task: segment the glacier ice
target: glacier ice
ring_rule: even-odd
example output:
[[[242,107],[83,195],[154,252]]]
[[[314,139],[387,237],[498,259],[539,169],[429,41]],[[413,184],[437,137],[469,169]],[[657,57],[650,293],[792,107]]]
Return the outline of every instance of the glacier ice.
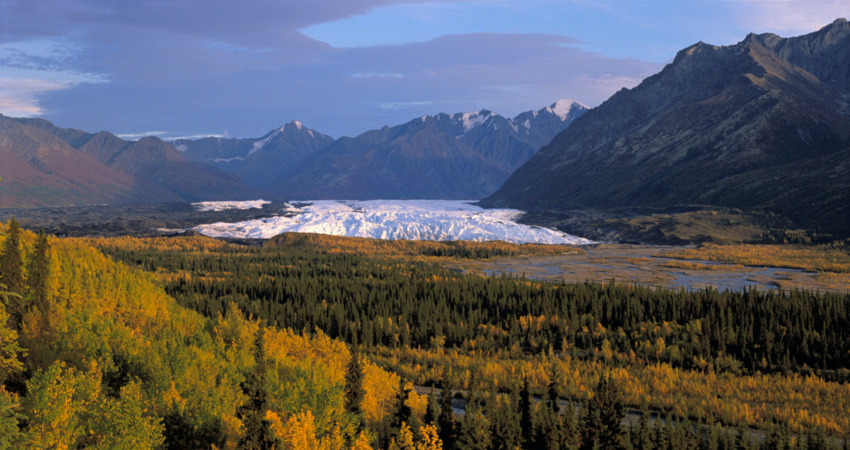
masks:
[[[518,243],[535,243],[585,245],[593,241],[549,229],[519,224],[514,222],[523,212],[509,209],[483,209],[466,201],[430,200],[391,200],[345,201],[323,200],[299,203],[288,205],[285,215],[235,223],[215,223],[196,226],[194,230],[211,237],[226,237],[267,239],[285,232],[298,232],[384,239],[429,240],[455,240],[486,241],[497,240]]]
[[[251,209],[262,209],[265,204],[272,203],[269,201],[259,199],[261,200],[243,201],[216,201],[196,202],[191,205],[199,211],[220,211],[236,209],[242,210]]]

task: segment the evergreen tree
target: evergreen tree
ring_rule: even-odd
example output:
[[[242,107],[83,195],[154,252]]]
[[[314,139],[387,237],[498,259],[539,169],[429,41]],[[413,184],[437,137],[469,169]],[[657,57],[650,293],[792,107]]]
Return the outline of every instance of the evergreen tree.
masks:
[[[768,450],[785,450],[791,448],[790,435],[789,436],[787,425],[780,425],[774,424],[771,432],[767,437],[761,448]]]
[[[810,429],[805,438],[805,450],[830,450],[834,448],[830,443],[823,429],[818,428],[816,429]]]
[[[267,363],[264,336],[264,327],[260,326],[256,332],[254,346],[255,368],[243,385],[243,390],[248,398],[247,404],[243,405],[242,420],[245,427],[245,433],[239,443],[239,448],[252,449],[271,449],[277,447],[277,441],[271,429],[271,424],[265,417],[268,407],[268,394],[266,390],[266,379]]]
[[[396,407],[391,426],[393,435],[401,429],[401,424],[404,423],[409,426],[413,434],[417,434],[421,425],[418,418],[414,414],[407,402],[412,391],[412,384],[401,378],[399,386],[399,391],[396,397]]]
[[[551,380],[548,386],[546,403],[544,408],[541,409],[538,415],[538,421],[536,441],[537,446],[551,450],[559,450],[564,440],[563,435],[562,425],[559,402],[560,395],[557,390],[554,374],[550,378]]]
[[[556,381],[554,376],[549,377],[551,380],[548,386],[548,391],[547,406],[556,414],[560,413],[560,407],[558,403],[560,398],[560,395],[557,389]]]
[[[443,387],[440,398],[440,413],[437,422],[439,430],[439,435],[440,439],[443,443],[445,449],[450,449],[454,448],[455,436],[455,415],[452,406],[452,386],[448,384]]]
[[[42,313],[46,312],[47,306],[48,286],[48,282],[50,275],[50,266],[49,245],[47,237],[42,229],[38,236],[31,257],[30,255],[27,271],[27,283],[30,295],[34,303]]]
[[[743,450],[752,449],[753,445],[749,431],[744,423],[739,423],[736,429],[735,448]]]
[[[2,246],[2,252],[0,252],[0,282],[4,283],[8,291],[21,294],[24,293],[24,284],[23,263],[21,247],[21,229],[19,224],[13,216],[8,224],[6,236]]]
[[[490,422],[484,415],[481,394],[471,381],[465,412],[459,424],[456,440],[457,446],[462,449],[479,450],[484,450],[490,448],[492,437],[490,431]]]
[[[652,437],[652,432],[650,422],[650,416],[647,408],[645,406],[641,411],[641,416],[632,434],[632,444],[634,449],[639,450],[647,450],[653,448]]]
[[[345,378],[344,397],[344,407],[346,411],[356,416],[360,423],[362,419],[362,404],[365,393],[363,387],[363,368],[359,350],[355,348],[351,350],[351,354]]]
[[[440,413],[439,408],[434,391],[433,386],[427,398],[427,402],[426,411],[423,421],[425,425],[435,425]]]
[[[593,396],[589,402],[585,424],[584,437],[581,448],[591,449],[597,446],[606,449],[620,448],[622,446],[621,439],[622,435],[621,422],[625,415],[625,411],[616,386],[610,382],[608,374],[602,374]]]
[[[576,415],[576,404],[568,401],[562,420],[562,432],[563,442],[562,447],[566,450],[571,450],[579,448],[580,444],[578,437],[578,427]]]
[[[513,450],[517,448],[521,448],[522,440],[522,433],[519,424],[519,412],[517,408],[519,401],[518,391],[513,388],[508,399],[500,398],[491,399],[487,406],[486,415],[490,420],[491,424],[491,435],[495,450]]]
[[[532,413],[531,394],[529,389],[528,378],[524,379],[522,390],[520,392],[519,408],[520,412],[520,427],[522,431],[522,439],[524,448],[530,448],[534,443],[535,436],[532,419]]]
[[[547,405],[538,412],[538,418],[537,436],[535,440],[535,446],[539,448],[544,448],[550,450],[559,450],[564,440],[562,432],[561,415]]]

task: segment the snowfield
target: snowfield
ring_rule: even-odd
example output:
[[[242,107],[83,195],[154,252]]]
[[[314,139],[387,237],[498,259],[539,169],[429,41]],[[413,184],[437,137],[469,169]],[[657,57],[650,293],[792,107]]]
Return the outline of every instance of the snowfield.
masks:
[[[192,229],[202,234],[213,237],[255,238],[266,239],[285,232],[298,232],[397,240],[454,240],[485,241],[498,240],[516,243],[532,243],[581,245],[593,243],[592,241],[549,229],[519,224],[514,221],[523,213],[517,210],[503,209],[486,210],[471,204],[467,201],[417,200],[323,201],[298,202],[287,206],[287,215],[234,223],[219,223],[200,225]]]
[[[212,201],[192,203],[192,205],[199,211],[205,212],[206,211],[221,211],[235,209],[245,210],[248,209],[262,209],[265,204],[271,203],[270,201],[262,200],[255,200],[251,201]]]

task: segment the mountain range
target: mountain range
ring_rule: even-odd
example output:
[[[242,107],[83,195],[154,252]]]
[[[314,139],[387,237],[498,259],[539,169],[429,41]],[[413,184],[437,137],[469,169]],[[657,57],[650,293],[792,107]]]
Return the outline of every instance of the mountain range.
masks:
[[[128,142],[108,132],[92,133],[60,128],[44,120],[0,118],[0,207],[81,204],[244,199],[261,196],[287,200],[332,199],[478,199],[483,206],[518,208],[542,217],[576,209],[638,208],[642,211],[724,207],[776,214],[810,230],[850,236],[850,23],[841,18],[814,33],[785,39],[773,34],[751,34],[734,46],[715,46],[700,42],[680,51],[667,66],[632,89],[622,89],[593,110],[568,99],[509,119],[488,111],[424,116],[396,126],[372,130],[358,136],[334,139],[293,121],[257,139],[211,138],[166,142],[154,137]]]
[[[255,197],[258,193],[242,184],[236,177],[208,165],[187,160],[170,144],[155,137],[149,137],[136,141],[126,141],[108,132],[88,133],[78,130],[60,128],[43,119],[15,119],[0,115],[0,205],[8,207],[57,206],[76,204],[85,205],[104,203],[134,203],[201,200],[225,197],[244,198]]]
[[[559,101],[551,106],[507,119],[488,111],[449,115],[425,116],[403,125],[367,132],[357,137],[335,140],[294,120],[256,139],[208,138],[167,142],[152,136],[129,142],[109,132],[92,133],[58,127],[46,120],[0,117],[0,208],[211,200],[235,200],[264,197],[284,199],[332,198],[337,199],[394,198],[478,199],[491,193],[518,167],[588,108],[574,101]]]
[[[624,89],[577,120],[514,173],[496,193],[482,202],[486,206],[505,206],[534,211],[561,211],[575,208],[668,207],[679,205],[712,205],[763,210],[783,214],[805,228],[847,234],[850,223],[850,24],[843,18],[816,32],[793,38],[781,38],[773,34],[750,35],[734,46],[715,46],[700,42],[679,52],[671,63],[633,89]]]
[[[240,177],[248,185],[268,193],[276,199],[478,199],[493,193],[512,172],[524,163],[539,149],[586,111],[587,107],[572,100],[561,100],[543,109],[525,112],[511,119],[486,110],[464,113],[424,116],[400,125],[366,132],[356,137],[344,137],[336,140],[294,121],[257,139],[233,139],[211,138],[175,141],[173,145],[189,159],[210,164]]]

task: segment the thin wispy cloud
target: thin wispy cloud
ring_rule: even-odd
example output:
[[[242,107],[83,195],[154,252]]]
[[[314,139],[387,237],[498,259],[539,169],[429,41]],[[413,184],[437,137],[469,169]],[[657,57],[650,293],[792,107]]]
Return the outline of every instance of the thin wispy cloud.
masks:
[[[621,88],[634,86],[673,58],[676,51],[698,41],[728,46],[744,38],[745,33],[771,31],[786,35],[812,32],[846,13],[846,1],[671,1],[569,0],[510,1],[344,0],[262,0],[238,3],[222,0],[194,0],[117,2],[109,0],[45,0],[31,3],[0,0],[0,112],[11,115],[40,115],[62,126],[137,135],[137,130],[173,130],[173,136],[213,135],[226,128],[236,137],[256,137],[294,118],[321,132],[337,136],[352,135],[387,124],[394,125],[425,114],[489,109],[506,116],[541,107],[561,98],[573,98],[593,107]]]
[[[386,110],[403,109],[407,109],[412,107],[432,105],[435,103],[432,101],[408,101],[406,102],[389,102],[379,103],[379,108]]]
[[[403,74],[395,73],[385,73],[363,72],[351,74],[352,77],[359,78],[404,78]]]
[[[142,138],[151,136],[160,137],[171,134],[173,133],[166,131],[144,131],[146,132],[134,133],[127,133],[117,134],[116,136],[122,139],[129,140],[137,140]]]
[[[850,18],[850,2],[843,0],[753,0],[741,2],[741,11],[737,20],[744,26],[751,27],[753,32],[772,32],[787,37],[807,33],[820,28],[839,18]]]
[[[95,84],[107,82],[109,78],[106,74],[79,71],[72,69],[79,61],[82,48],[76,45],[48,39],[38,39],[29,41],[13,42],[0,44],[0,102],[0,113],[12,116],[27,117],[38,116],[47,113],[40,101],[43,96],[53,92],[69,89],[82,83]]]

